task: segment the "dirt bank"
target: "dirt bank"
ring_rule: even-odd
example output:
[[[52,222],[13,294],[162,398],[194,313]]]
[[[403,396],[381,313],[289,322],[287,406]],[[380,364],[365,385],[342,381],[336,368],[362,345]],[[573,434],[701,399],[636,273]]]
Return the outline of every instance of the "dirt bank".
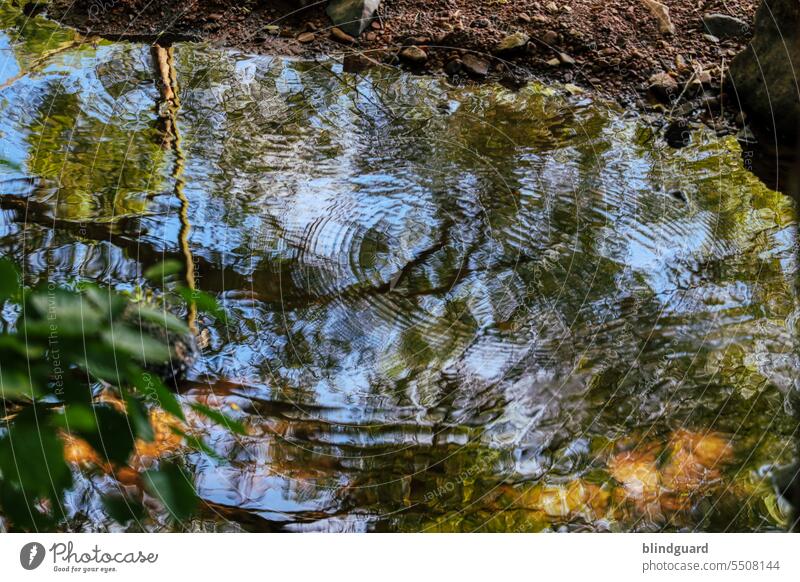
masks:
[[[718,93],[722,70],[748,39],[746,33],[736,38],[715,38],[705,33],[702,17],[710,13],[723,13],[751,23],[758,0],[665,0],[675,31],[671,34],[660,31],[657,19],[640,0],[562,0],[555,2],[532,0],[383,0],[376,21],[355,41],[334,32],[322,2],[300,9],[299,2],[286,0],[188,0],[52,0],[47,10],[51,17],[83,31],[108,36],[151,36],[159,34],[186,36],[256,52],[310,56],[358,52],[380,62],[397,64],[425,72],[444,73],[465,81],[489,78],[515,83],[536,76],[592,88],[600,93],[627,101],[648,93],[654,75],[667,72],[677,85],[662,77],[673,100],[691,80],[693,95],[701,88]],[[513,34],[528,42],[518,49],[498,54],[498,45]],[[654,89],[667,101],[663,86]]]

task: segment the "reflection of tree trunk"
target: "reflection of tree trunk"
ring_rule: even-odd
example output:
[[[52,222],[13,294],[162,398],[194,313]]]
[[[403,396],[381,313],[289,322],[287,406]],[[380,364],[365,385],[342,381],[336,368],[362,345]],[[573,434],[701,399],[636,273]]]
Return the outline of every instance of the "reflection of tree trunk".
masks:
[[[185,181],[183,177],[186,160],[182,149],[177,120],[180,103],[173,49],[154,44],[151,51],[159,81],[158,84],[161,96],[158,106],[158,114],[163,134],[162,148],[174,150],[175,162],[172,174],[175,185],[174,192],[180,203],[179,217],[180,221],[179,242],[185,265],[185,284],[193,292],[196,288],[194,263],[189,243],[190,224],[188,218],[189,203],[184,191]],[[192,332],[196,334],[196,306],[190,302],[188,306],[187,322]]]

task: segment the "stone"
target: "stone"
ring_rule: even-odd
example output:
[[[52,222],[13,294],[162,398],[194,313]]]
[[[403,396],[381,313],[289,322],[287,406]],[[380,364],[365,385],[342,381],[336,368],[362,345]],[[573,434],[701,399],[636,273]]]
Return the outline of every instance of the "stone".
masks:
[[[657,20],[659,32],[665,35],[675,35],[675,28],[670,16],[669,8],[660,2],[653,0],[641,0]]]
[[[444,68],[445,73],[449,76],[452,77],[460,73],[463,67],[463,62],[459,59],[455,59],[448,61]]]
[[[371,23],[380,4],[380,0],[330,0],[327,9],[327,13],[334,25],[338,27],[352,37],[358,37]]]
[[[663,103],[670,103],[672,96],[677,96],[678,90],[678,84],[676,80],[667,73],[663,72],[652,75],[648,81],[648,89],[653,96]]]
[[[728,71],[728,94],[750,115],[750,123],[756,127],[771,129],[780,140],[787,143],[800,141],[800,94],[797,83],[797,73],[800,69],[800,0],[770,0],[761,4],[756,14],[751,43],[733,59]]]
[[[426,52],[417,46],[410,46],[402,49],[399,54],[400,58],[407,63],[415,65],[420,65],[428,61],[428,56]]]
[[[749,25],[742,20],[728,15],[716,13],[704,15],[702,20],[706,32],[720,39],[740,38],[749,32]]]
[[[303,44],[307,44],[313,42],[317,36],[312,32],[305,32],[300,34],[296,37],[297,41]]]
[[[331,30],[331,35],[332,39],[340,43],[345,44],[355,44],[355,38],[345,32],[341,29],[337,27],[333,27]]]
[[[490,63],[486,60],[472,54],[465,54],[461,60],[463,68],[469,75],[479,78],[483,78],[488,75]]]
[[[552,30],[547,30],[542,34],[541,41],[551,47],[557,45],[559,41],[559,37],[558,33]]]
[[[500,55],[512,55],[523,52],[531,38],[528,35],[522,32],[516,32],[505,37],[495,48],[495,52]]]
[[[343,71],[349,73],[360,73],[368,69],[380,67],[380,62],[361,53],[355,52],[345,56],[343,60]]]
[[[575,66],[576,62],[573,57],[568,54],[563,52],[559,52],[558,57],[560,63],[565,66]]]
[[[703,37],[708,41],[714,44],[719,44],[720,40],[719,38],[713,35],[709,34],[704,34]]]

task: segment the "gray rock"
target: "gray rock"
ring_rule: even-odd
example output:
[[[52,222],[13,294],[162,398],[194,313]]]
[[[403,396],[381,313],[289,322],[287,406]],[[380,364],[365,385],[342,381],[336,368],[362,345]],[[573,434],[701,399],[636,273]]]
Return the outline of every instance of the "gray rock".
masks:
[[[786,142],[800,141],[800,89],[798,89],[800,65],[800,0],[770,0],[761,4],[756,14],[753,39],[749,46],[734,58],[728,71],[729,91],[739,103],[760,125],[771,129]]]
[[[330,0],[327,9],[327,13],[335,25],[351,36],[358,37],[370,24],[380,4],[380,0]]]
[[[745,21],[728,15],[716,13],[703,15],[703,22],[706,32],[720,39],[738,38],[746,35],[749,31],[749,26]]]
[[[486,60],[471,54],[465,54],[462,59],[462,67],[467,73],[474,77],[482,78],[488,75],[490,63]]]
[[[530,37],[526,34],[522,32],[516,32],[505,37],[495,48],[495,52],[500,55],[512,55],[523,51],[530,40]]]

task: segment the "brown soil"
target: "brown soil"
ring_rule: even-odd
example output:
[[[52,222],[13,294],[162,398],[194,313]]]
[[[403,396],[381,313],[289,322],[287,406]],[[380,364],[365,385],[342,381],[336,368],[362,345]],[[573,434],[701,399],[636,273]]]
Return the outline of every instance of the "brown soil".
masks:
[[[464,80],[469,76],[452,64],[470,53],[491,62],[489,77],[515,83],[527,80],[531,75],[592,88],[600,93],[624,99],[643,94],[653,73],[667,72],[681,84],[700,76],[705,89],[718,90],[723,68],[743,46],[747,39],[712,41],[703,35],[701,16],[712,11],[729,14],[751,22],[758,0],[661,0],[669,7],[676,34],[667,36],[660,33],[655,18],[639,0],[561,0],[554,2],[530,0],[383,0],[378,18],[353,45],[334,40],[322,1],[300,10],[298,0],[52,0],[48,9],[51,17],[85,32],[114,37],[123,36],[152,38],[156,35],[196,38],[253,52],[306,56],[360,54],[385,63],[395,63],[425,72],[447,71]],[[508,34],[521,31],[533,39],[521,54],[499,57],[494,54],[497,44]],[[403,47],[418,46],[427,54],[426,62],[413,64],[398,55]]]

